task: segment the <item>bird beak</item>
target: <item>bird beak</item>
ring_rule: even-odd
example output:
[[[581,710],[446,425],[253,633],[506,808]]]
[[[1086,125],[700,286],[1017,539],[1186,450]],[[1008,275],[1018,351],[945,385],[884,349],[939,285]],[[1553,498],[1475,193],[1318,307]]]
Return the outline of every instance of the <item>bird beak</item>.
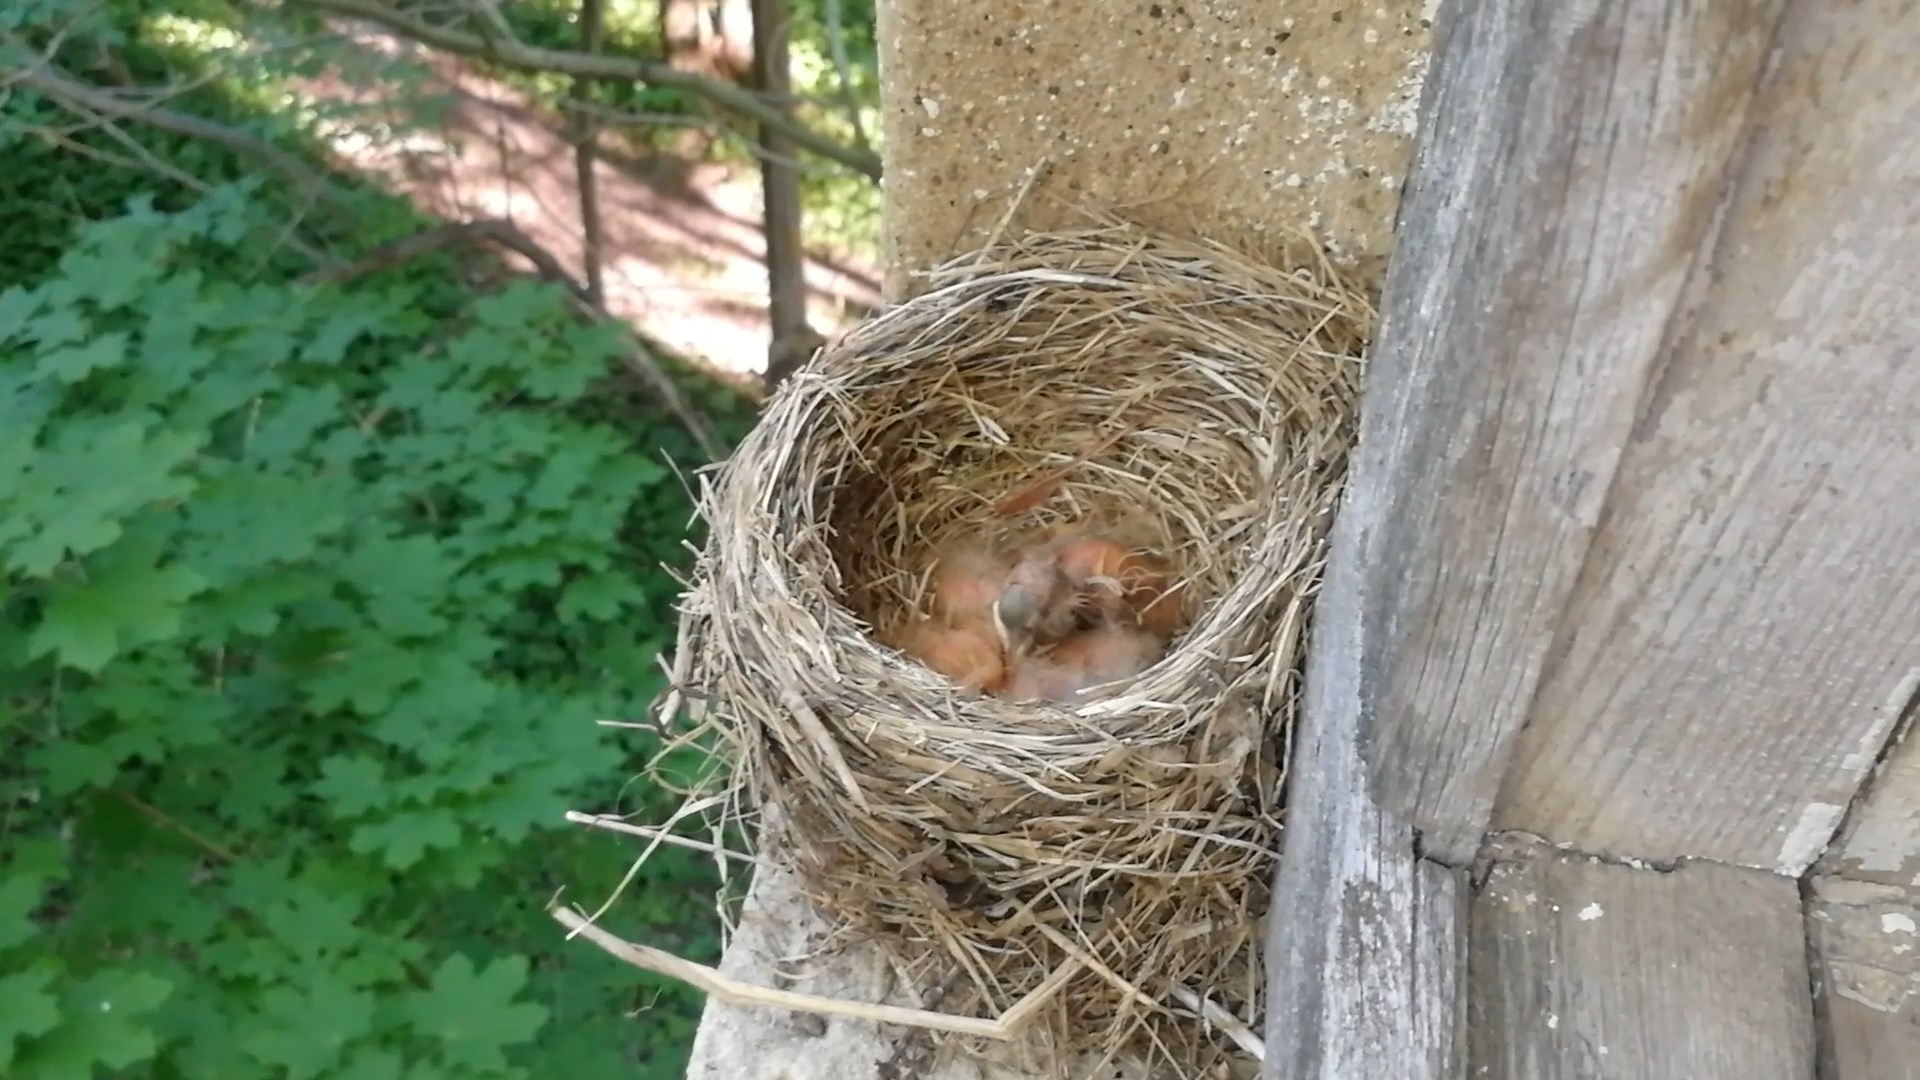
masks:
[[[1002,615],[1000,599],[996,599],[990,609],[990,619],[996,639],[1003,650],[1011,654],[1015,651],[1011,639],[1011,635]]]

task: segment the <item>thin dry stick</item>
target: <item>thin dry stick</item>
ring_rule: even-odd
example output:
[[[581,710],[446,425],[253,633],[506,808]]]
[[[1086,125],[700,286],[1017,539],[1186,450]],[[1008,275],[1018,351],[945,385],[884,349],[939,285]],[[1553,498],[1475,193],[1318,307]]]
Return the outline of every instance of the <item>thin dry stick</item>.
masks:
[[[101,90],[75,80],[49,62],[37,61],[8,75],[9,81],[33,88],[69,107],[76,103],[97,114],[140,122],[163,131],[223,145],[270,167],[308,196],[338,211],[352,210],[344,195],[300,159],[266,142],[232,128],[164,108],[149,101],[131,100],[124,94]],[[161,97],[163,92],[149,88],[148,96]],[[18,41],[11,35],[4,35],[9,40]]]
[[[588,302],[598,308],[604,308],[606,303],[604,276],[604,239],[599,207],[596,167],[598,152],[597,124],[585,114],[576,114],[575,163],[583,241],[582,261]],[[590,56],[599,54],[603,29],[602,0],[580,0],[581,51]],[[577,77],[571,89],[572,98],[583,102],[590,99],[592,80]]]
[[[737,851],[728,850],[719,845],[684,837],[654,827],[635,825],[610,815],[596,815],[567,810],[565,818],[568,822],[656,841],[670,845],[711,854],[723,855],[727,858],[765,868],[774,866],[766,860]]]
[[[542,72],[620,83],[640,83],[690,92],[758,123],[779,127],[800,147],[878,181],[882,168],[875,154],[846,146],[793,120],[749,90],[727,82],[658,63],[614,55],[593,56],[535,46],[508,35],[481,36],[430,23],[375,0],[297,0],[305,6],[377,24],[434,49],[479,58],[523,71]]]
[[[842,0],[824,0],[823,14],[830,55],[835,68],[839,93],[858,146],[864,150],[870,148],[871,144],[865,130],[859,103],[852,86],[851,65],[846,46]]]
[[[994,1020],[958,1016],[915,1008],[857,1002],[764,987],[738,981],[717,970],[644,945],[628,942],[591,924],[577,909],[554,907],[549,912],[573,934],[582,936],[617,958],[642,969],[675,978],[731,1005],[782,1009],[942,1031],[1005,1041],[1018,1037],[1031,1017],[1078,971],[1079,965],[1070,960]]]
[[[1264,1041],[1237,1017],[1209,998],[1203,997],[1184,987],[1174,986],[1170,993],[1183,1005],[1199,1013],[1202,1017],[1215,1026],[1256,1061],[1264,1062],[1266,1058]]]

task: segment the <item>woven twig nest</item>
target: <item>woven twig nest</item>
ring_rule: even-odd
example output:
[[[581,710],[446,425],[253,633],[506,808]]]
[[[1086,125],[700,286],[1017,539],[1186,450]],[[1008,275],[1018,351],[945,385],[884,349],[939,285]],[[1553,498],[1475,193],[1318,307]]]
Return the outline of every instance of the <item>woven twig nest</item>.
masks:
[[[732,756],[740,808],[778,807],[783,837],[760,856],[791,864],[807,893],[842,925],[885,947],[954,1013],[991,1019],[1026,998],[1030,1036],[1050,1053],[1145,1051],[1192,1075],[1232,1048],[1219,1029],[1261,1024],[1259,930],[1282,828],[1282,782],[1305,623],[1352,434],[1360,356],[1373,320],[1367,298],[1316,257],[1284,272],[1224,248],[1105,224],[999,244],[935,270],[924,293],[877,316],[795,375],[706,494],[711,533],[685,606],[680,674]],[[1171,559],[1190,617],[1164,661],[1074,707],[971,693],[877,642],[872,629],[918,601],[929,550],[949,541],[1064,521],[1122,529]],[[994,512],[1007,495],[1065,471],[1053,497],[1011,521]]]

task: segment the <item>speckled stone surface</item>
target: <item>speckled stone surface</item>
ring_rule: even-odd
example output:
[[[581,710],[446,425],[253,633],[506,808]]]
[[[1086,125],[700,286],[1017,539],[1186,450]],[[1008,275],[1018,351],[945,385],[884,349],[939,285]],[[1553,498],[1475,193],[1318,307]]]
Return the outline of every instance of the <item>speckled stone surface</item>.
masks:
[[[1139,2],[1135,0],[882,0],[880,27],[886,126],[885,230],[890,298],[912,292],[912,273],[979,242],[1005,221],[1011,198],[1043,164],[1011,227],[1047,227],[1068,220],[1067,202],[1122,209],[1137,220],[1229,239],[1306,225],[1362,273],[1377,274],[1388,251],[1428,53],[1432,0],[1357,5],[1336,0]],[[1023,1071],[923,1059],[896,1028],[711,1002],[704,1013],[688,1080],[1021,1080]],[[850,1000],[916,1004],[883,959],[868,950],[806,960],[826,931],[783,875],[763,873],[721,967],[732,978]],[[1109,1066],[1098,1080],[1134,1080]]]
[[[1039,197],[1022,203],[1024,224],[1043,228],[1062,220],[1063,199],[1126,209],[1145,222],[1226,234],[1305,224],[1321,233],[1341,256],[1376,273],[1388,251],[1429,49],[1433,0],[1356,3],[1345,0],[1291,0],[1284,4],[1231,0],[1016,0],[1004,3],[899,0],[881,5],[879,30],[886,129],[886,231],[890,297],[911,290],[906,273],[974,244],[996,227],[1031,168],[1047,163]]]

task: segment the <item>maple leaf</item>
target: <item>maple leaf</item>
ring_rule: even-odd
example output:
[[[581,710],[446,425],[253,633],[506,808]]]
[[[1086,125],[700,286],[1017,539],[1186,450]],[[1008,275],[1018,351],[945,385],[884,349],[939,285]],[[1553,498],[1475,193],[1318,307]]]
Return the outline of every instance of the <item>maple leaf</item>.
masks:
[[[28,640],[30,656],[55,655],[63,664],[91,673],[100,671],[115,655],[136,644],[167,639],[177,634],[185,603],[205,588],[204,578],[188,568],[164,562],[157,533],[150,530],[122,541],[93,562],[83,580],[58,582],[50,589],[43,618]]]
[[[352,833],[350,849],[357,853],[382,853],[389,868],[404,871],[419,861],[427,851],[437,848],[451,848],[459,843],[461,834],[458,820],[448,809],[429,808],[422,810],[399,813],[389,818],[359,826]]]
[[[447,1064],[478,1070],[499,1070],[506,1064],[501,1048],[529,1040],[545,1022],[549,1012],[544,1006],[515,1000],[527,981],[528,962],[524,956],[500,957],[481,970],[463,953],[448,957],[434,973],[430,987],[411,996],[406,1013],[421,1035],[437,1043]]]
[[[393,797],[393,790],[388,784],[385,768],[378,762],[363,755],[336,755],[321,762],[321,778],[312,785],[314,792],[332,803],[336,814],[344,818],[352,818],[389,805]]]
[[[57,1028],[61,1017],[58,997],[51,988],[58,975],[58,971],[46,962],[26,969],[0,976],[0,1002],[6,1002],[6,1009],[0,1009],[0,1071],[11,1065],[17,1041],[43,1035]]]
[[[259,997],[259,1013],[239,1037],[243,1048],[262,1064],[279,1067],[292,1080],[302,1080],[323,1073],[341,1056],[345,1046],[367,1035],[372,1030],[375,1005],[374,995],[321,972],[308,976],[300,987],[279,986],[268,990]]]
[[[129,335],[119,332],[110,332],[73,345],[56,348],[42,354],[37,370],[40,375],[52,377],[69,384],[78,383],[96,371],[121,365],[127,360]]]
[[[64,997],[60,1010],[61,1021],[56,1027],[16,1048],[15,1074],[25,1080],[92,1080],[96,1064],[119,1071],[152,1057],[158,1044],[147,1018],[172,994],[171,982],[142,971],[111,968],[95,972]]]
[[[58,875],[58,851],[49,845],[20,843],[10,855],[7,875],[0,879],[0,952],[19,947],[41,932],[31,916],[40,905],[47,887]]]
[[[204,436],[170,431],[150,432],[148,418],[136,416],[89,422],[63,423],[42,453],[35,455],[9,500],[0,488],[0,545],[6,566],[30,577],[43,578],[67,558],[88,555],[118,541],[127,518],[157,503],[182,498],[193,491],[194,481],[174,472],[197,452]]]

